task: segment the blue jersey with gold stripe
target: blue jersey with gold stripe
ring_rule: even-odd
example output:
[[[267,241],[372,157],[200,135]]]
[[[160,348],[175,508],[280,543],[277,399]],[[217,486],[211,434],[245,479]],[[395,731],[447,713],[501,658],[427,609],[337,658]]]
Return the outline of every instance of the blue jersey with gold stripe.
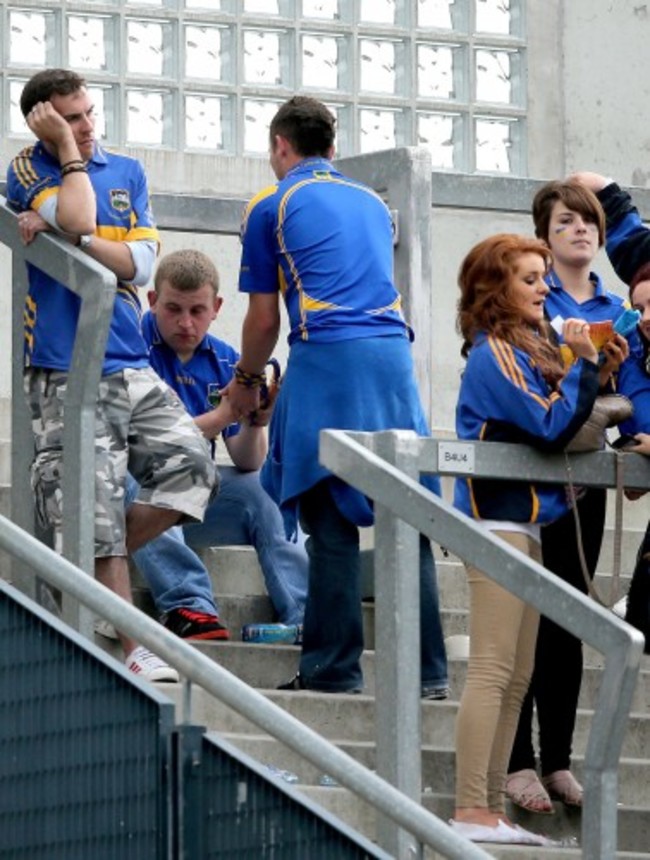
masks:
[[[545,279],[551,289],[544,302],[545,315],[552,321],[558,316],[563,320],[570,318],[576,318],[583,319],[590,323],[609,320],[616,321],[629,304],[621,297],[607,290],[600,276],[592,271],[589,277],[594,286],[594,296],[579,303],[564,287],[558,274],[552,268]],[[561,342],[562,338],[559,333],[558,338]]]
[[[290,323],[289,343],[301,340],[323,342],[408,333],[402,313],[400,297],[393,281],[392,225],[387,207],[374,191],[336,171],[330,162],[322,158],[310,157],[295,165],[279,183],[260,192],[248,205],[242,225],[242,255],[239,290],[250,293],[271,293],[280,290],[284,295]]]
[[[187,410],[193,417],[197,417],[214,408],[214,399],[217,392],[228,385],[234,375],[234,368],[239,358],[238,352],[227,343],[207,333],[187,362],[182,362],[171,347],[163,340],[158,328],[155,315],[148,311],[143,316],[142,327],[144,338],[150,349],[150,363],[154,370],[176,391]],[[238,434],[240,428],[240,424],[232,424],[225,428],[221,435],[225,438]]]
[[[153,220],[146,179],[142,165],[136,159],[109,153],[96,146],[94,155],[88,164],[88,173],[97,197],[97,236],[116,241],[158,240],[158,233]],[[80,304],[79,298],[65,287],[34,266],[28,265],[30,287],[25,308],[25,362],[32,366],[67,371],[70,365]],[[114,373],[126,367],[143,367],[148,365],[148,352],[140,330],[141,310],[137,289],[134,285],[119,282],[105,355],[103,375]],[[61,182],[60,163],[49,154],[40,141],[21,152],[10,164],[7,175],[7,197],[10,204],[19,210],[38,209],[46,199],[57,193]]]
[[[561,451],[590,414],[599,386],[597,365],[580,358],[572,365],[556,391],[551,390],[535,363],[527,353],[502,340],[482,333],[477,338],[470,351],[461,384],[456,412],[456,431],[459,439],[522,443],[547,451]],[[555,520],[568,510],[564,486],[547,483],[534,484],[518,481],[458,478],[455,483],[454,504],[468,515],[478,519],[508,520],[516,522],[546,524]]]

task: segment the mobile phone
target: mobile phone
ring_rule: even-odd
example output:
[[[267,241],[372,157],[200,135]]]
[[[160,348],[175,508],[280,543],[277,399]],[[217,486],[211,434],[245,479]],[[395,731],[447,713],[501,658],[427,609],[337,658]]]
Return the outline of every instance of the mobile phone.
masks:
[[[628,308],[623,313],[616,321],[614,325],[614,332],[624,337],[628,337],[634,330],[637,326],[641,318],[641,313],[635,309]]]
[[[611,447],[620,450],[630,449],[640,444],[640,441],[630,434],[622,434],[611,443]]]

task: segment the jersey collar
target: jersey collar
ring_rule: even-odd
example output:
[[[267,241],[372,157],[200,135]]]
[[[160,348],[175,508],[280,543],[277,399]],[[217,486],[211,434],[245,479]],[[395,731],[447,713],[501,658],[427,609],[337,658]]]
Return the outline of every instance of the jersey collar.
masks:
[[[607,299],[606,291],[601,277],[596,272],[590,272],[589,277],[590,281],[594,284],[594,294],[593,298],[600,299]],[[564,290],[563,284],[555,270],[551,269],[545,279],[552,291],[558,292]]]
[[[295,164],[291,169],[287,171],[286,177],[294,175],[298,173],[307,172],[311,172],[315,170],[324,170],[332,172],[334,169],[330,161],[320,156],[310,156]]]

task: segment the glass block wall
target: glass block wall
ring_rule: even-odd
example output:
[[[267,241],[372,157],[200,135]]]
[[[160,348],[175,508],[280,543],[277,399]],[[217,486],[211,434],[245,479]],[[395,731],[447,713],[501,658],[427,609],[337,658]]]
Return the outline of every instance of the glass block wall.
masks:
[[[26,78],[47,65],[74,68],[86,77],[96,104],[99,137],[110,147],[141,146],[233,155],[267,155],[268,123],[278,105],[295,92],[312,94],[326,102],[338,119],[338,155],[345,156],[404,145],[428,147],[436,170],[525,175],[526,77],[525,0],[138,0],[30,0],[24,3],[0,0],[0,124],[3,137],[28,135],[17,102]]]

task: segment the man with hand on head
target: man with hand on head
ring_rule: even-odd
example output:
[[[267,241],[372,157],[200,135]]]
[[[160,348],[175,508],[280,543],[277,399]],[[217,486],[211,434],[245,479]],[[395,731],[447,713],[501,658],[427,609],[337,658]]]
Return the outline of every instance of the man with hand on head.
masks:
[[[39,140],[19,153],[10,164],[7,177],[7,199],[19,212],[19,229],[24,243],[30,243],[40,231],[54,231],[115,273],[118,282],[96,406],[95,539],[95,574],[98,580],[127,601],[132,601],[126,555],[177,522],[201,519],[217,479],[207,445],[174,392],[150,369],[147,346],[142,338],[137,287],[150,279],[158,244],[144,171],[138,160],[106,152],[96,143],[94,105],[83,78],[64,69],[46,69],[32,76],[23,89],[20,104],[28,126]],[[25,314],[25,391],[31,411],[35,445],[32,479],[37,513],[44,527],[53,526],[56,550],[60,552],[64,506],[61,491],[64,401],[80,306],[80,298],[31,264]],[[178,673],[127,635],[119,634],[129,670],[152,681],[177,681]],[[141,483],[136,502],[125,511],[126,469]]]

